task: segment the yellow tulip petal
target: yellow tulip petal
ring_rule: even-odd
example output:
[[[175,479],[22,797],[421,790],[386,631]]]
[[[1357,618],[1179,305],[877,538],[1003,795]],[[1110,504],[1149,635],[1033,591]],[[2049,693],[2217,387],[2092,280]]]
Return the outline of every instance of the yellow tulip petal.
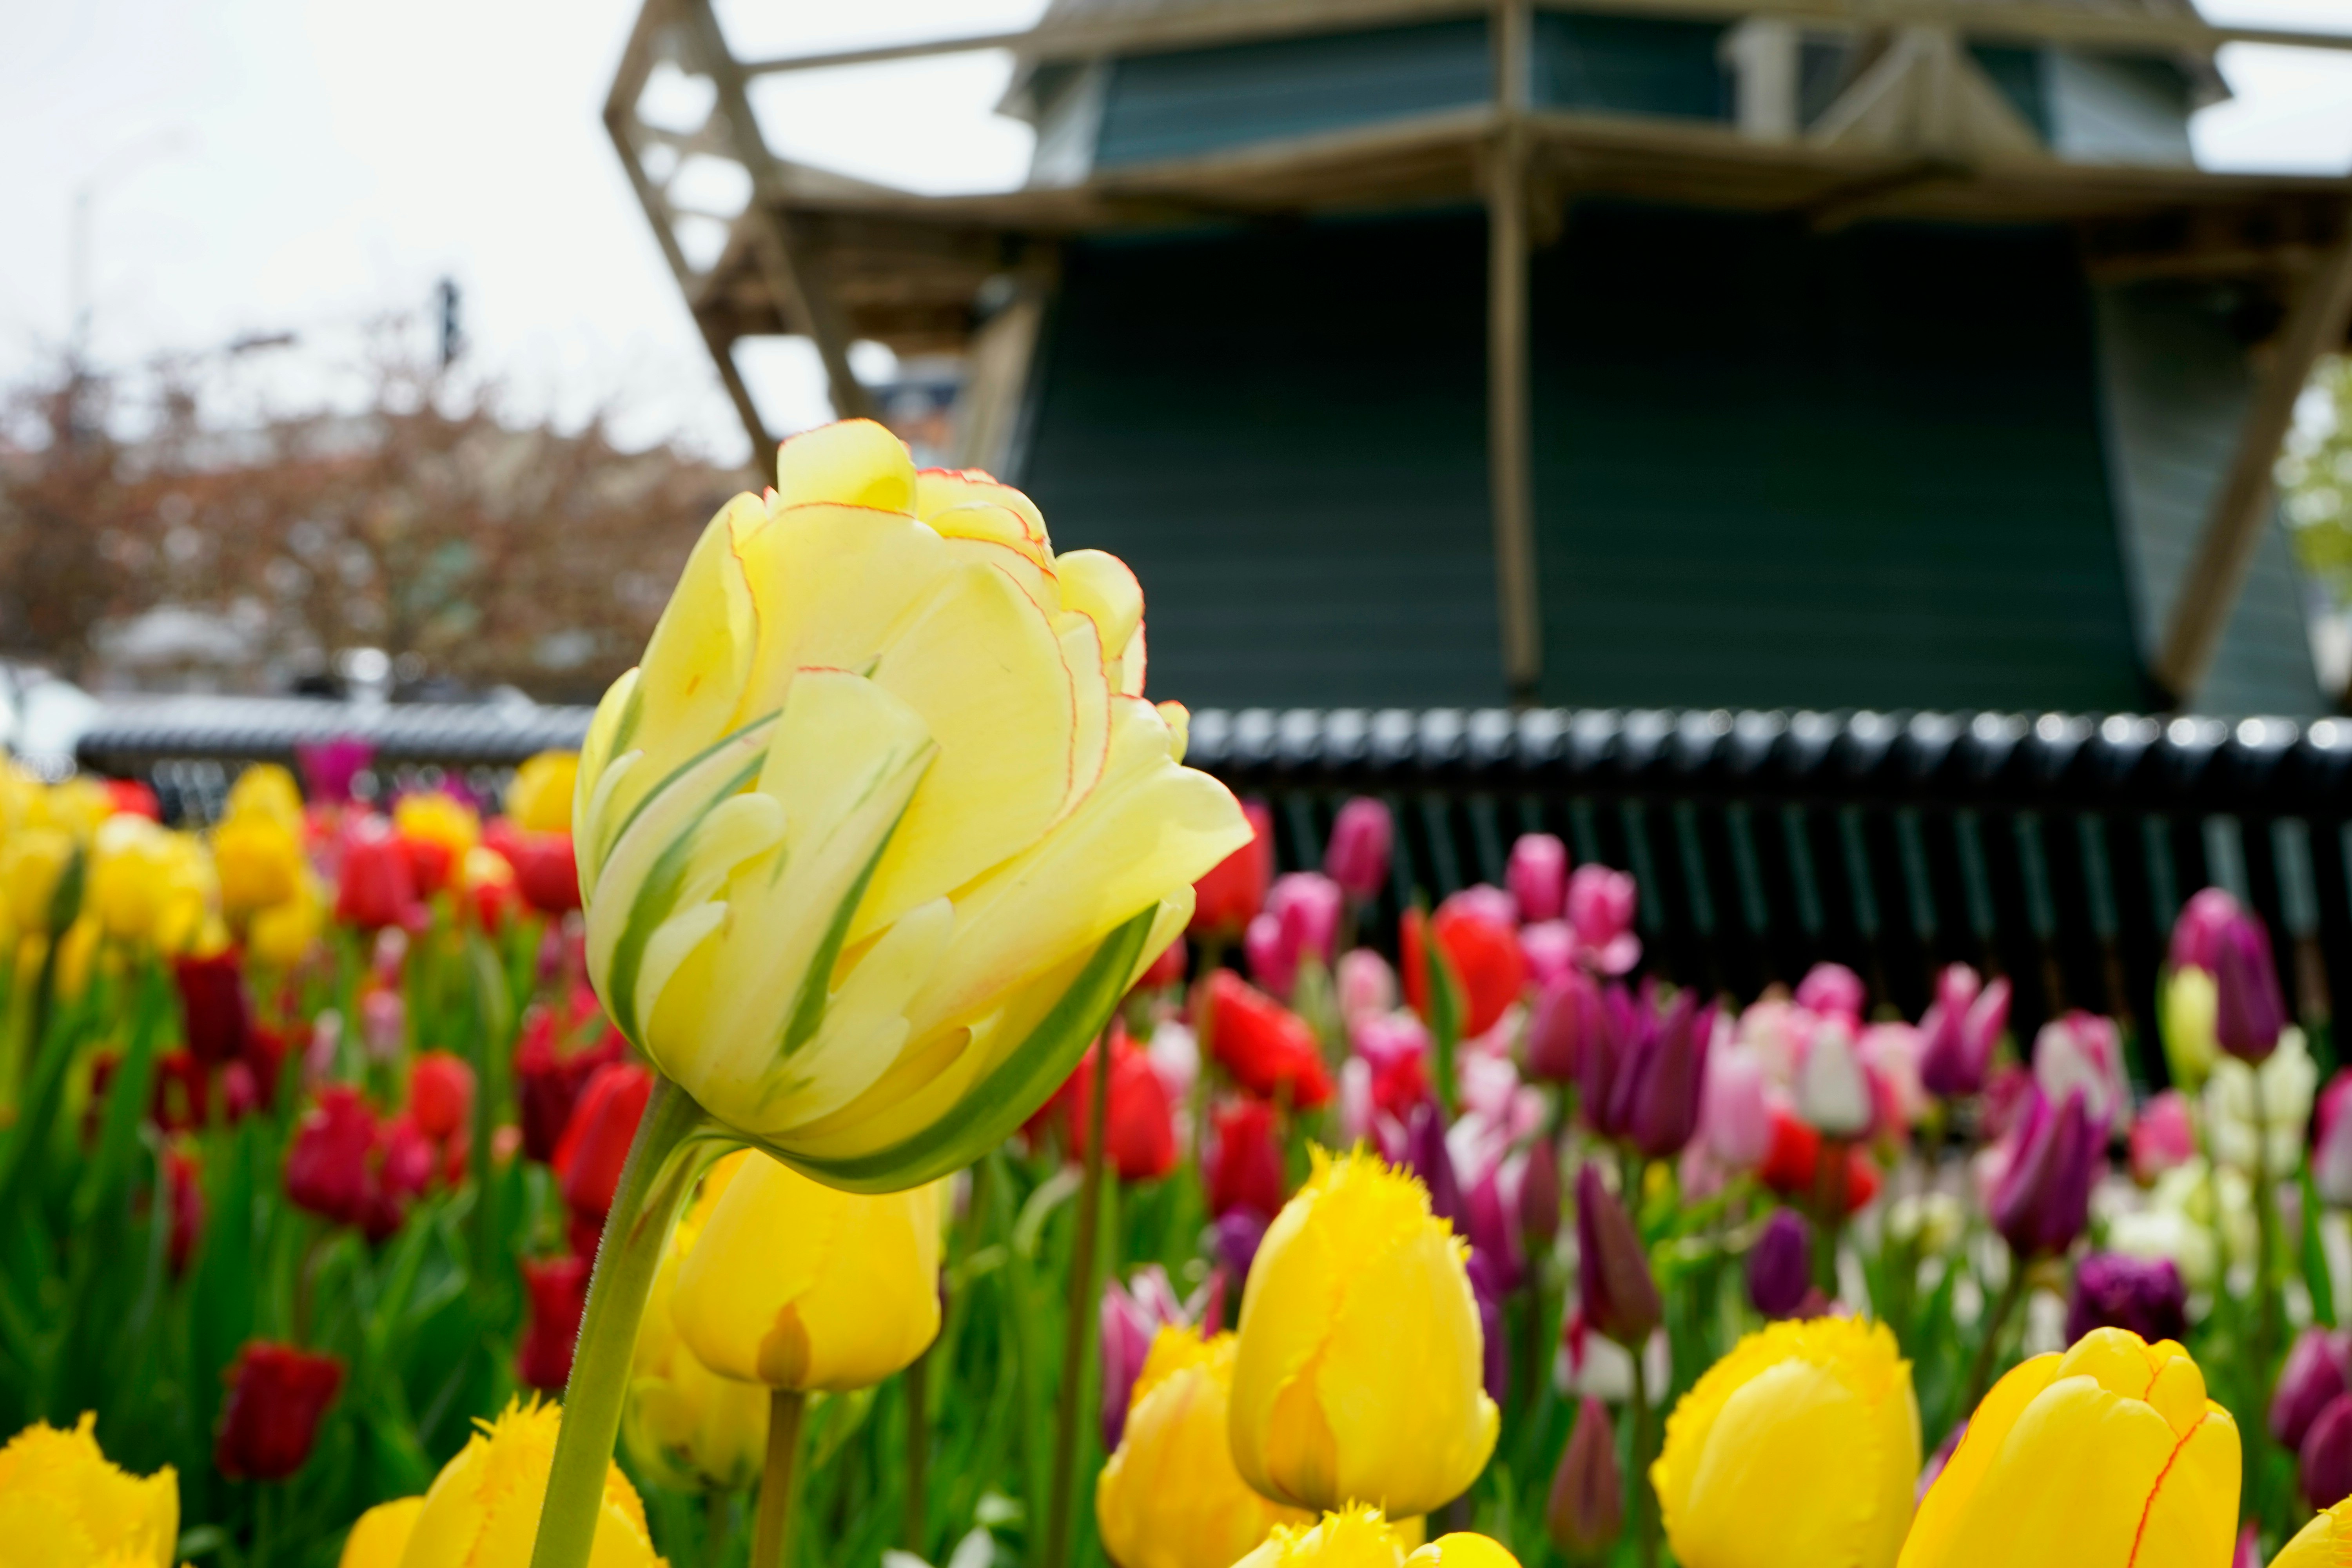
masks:
[[[929,523],[950,509],[974,505],[994,505],[1011,510],[1020,518],[1029,541],[1051,556],[1050,544],[1042,513],[1026,495],[1015,488],[1003,484],[982,469],[924,469],[917,474],[914,515]]]
[[[2144,1512],[2128,1561],[2132,1568],[2204,1568],[2229,1561],[2236,1523],[2242,1460],[2240,1436],[2230,1414],[2215,1404],[2179,1442],[2160,1476]]]
[[[425,1504],[422,1495],[395,1500],[369,1509],[360,1516],[348,1535],[340,1561],[340,1568],[399,1568],[416,1520]]]
[[[1120,658],[1141,624],[1144,606],[1142,591],[1131,570],[1117,557],[1098,550],[1079,550],[1056,556],[1054,568],[1060,582],[1064,607],[1088,616],[1098,626],[1106,659]]]
[[[1096,623],[1085,616],[1068,612],[1057,620],[1057,640],[1075,700],[1068,788],[1056,821],[1067,816],[1100,782],[1108,759],[1113,694],[1104,676],[1099,632]]]
[[[916,473],[906,445],[882,425],[867,419],[844,420],[799,435],[784,442],[779,451],[777,490],[781,505],[790,506],[812,502],[832,502],[898,512],[910,511],[915,504]]]
[[[708,526],[688,561],[675,593],[650,638],[632,692],[609,744],[617,752],[639,750],[644,755],[614,794],[611,809],[623,814],[717,736],[730,728],[750,675],[755,629],[753,599],[737,554],[736,529],[765,515],[755,497],[737,496]]]
[[[2269,1568],[2352,1568],[2352,1503],[2340,1503],[2311,1519],[2273,1561]]]
[[[1445,1535],[1412,1553],[1406,1561],[1410,1568],[1520,1568],[1517,1561],[1507,1550],[1489,1537],[1465,1532]]]

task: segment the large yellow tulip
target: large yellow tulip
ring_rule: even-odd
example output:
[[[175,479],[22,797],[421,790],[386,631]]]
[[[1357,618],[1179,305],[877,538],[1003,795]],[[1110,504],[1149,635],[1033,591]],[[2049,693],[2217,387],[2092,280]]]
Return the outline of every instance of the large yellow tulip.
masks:
[[[1129,1411],[1121,1441],[1098,1477],[1095,1506],[1103,1549],[1118,1568],[1226,1568],[1262,1542],[1276,1524],[1310,1525],[1314,1516],[1268,1500],[1244,1483],[1234,1468],[1228,1434],[1229,1397],[1236,1337],[1227,1332],[1205,1341],[1189,1327],[1166,1326],[1155,1337],[1130,1395]]]
[[[665,1486],[682,1490],[723,1490],[748,1488],[760,1475],[766,1443],[770,1401],[767,1390],[757,1384],[719,1375],[706,1366],[680,1338],[671,1314],[677,1279],[682,1261],[692,1253],[719,1200],[745,1162],[762,1158],[749,1150],[725,1157],[705,1176],[700,1194],[675,1229],[652,1288],[638,1333],[622,1430],[623,1441],[640,1470]]]
[[[399,1568],[425,1499],[422,1496],[403,1498],[373,1507],[363,1512],[351,1529],[339,1562],[339,1568]]]
[[[1496,1441],[1500,1414],[1483,1388],[1483,1340],[1463,1243],[1432,1212],[1422,1183],[1360,1151],[1336,1158],[1317,1148],[1310,1179],[1269,1227],[1250,1273],[1243,1302],[1229,1432],[1237,1469],[1259,1492],[1280,1501],[1320,1510],[1367,1502],[1400,1518],[1425,1513],[1465,1491],[1484,1467]]]
[[[256,811],[225,818],[212,833],[212,851],[218,877],[223,911],[231,921],[242,922],[258,911],[299,898],[308,869],[299,837],[299,829],[276,817]]]
[[[903,445],[877,425],[854,420],[799,437],[782,449],[776,490],[733,500],[705,531],[643,658],[602,700],[581,754],[573,820],[593,980],[621,1027],[713,1118],[826,1183],[867,1192],[907,1188],[955,1170],[1005,1135],[1062,1080],[1120,995],[1190,918],[1192,881],[1249,837],[1240,808],[1221,784],[1181,766],[1182,713],[1143,701],[1142,595],[1124,565],[1096,551],[1055,555],[1029,500],[978,473],[916,472]]]
[[[1312,1526],[1278,1526],[1262,1544],[1234,1563],[1233,1568],[1519,1568],[1516,1559],[1502,1545],[1485,1536],[1460,1531],[1416,1547],[1417,1532],[1404,1525],[1390,1524],[1378,1509],[1360,1505],[1327,1515]]]
[[[2352,1499],[2315,1515],[2272,1562],[2270,1568],[2340,1568],[2352,1559]]]
[[[704,1365],[724,1375],[794,1392],[850,1391],[872,1385],[907,1366],[930,1344],[940,1327],[939,1275],[945,1180],[898,1194],[866,1196],[829,1188],[765,1156],[745,1162],[726,1186],[678,1270],[670,1310],[679,1336]]]
[[[219,893],[209,858],[191,836],[172,831],[145,817],[123,813],[108,818],[97,829],[89,863],[84,909],[97,919],[105,935],[119,942],[148,945],[168,954],[188,951],[204,933]]]
[[[170,1568],[176,1560],[179,1507],[175,1472],[168,1466],[148,1478],[131,1476],[107,1460],[94,1436],[94,1414],[86,1413],[69,1432],[37,1423],[18,1433],[0,1451],[0,1555],[13,1563],[129,1568]]]
[[[2208,1398],[2200,1370],[2184,1350],[2169,1341],[2149,1345],[2126,1330],[2101,1328],[2067,1351],[2032,1358],[2006,1375],[1979,1404],[1957,1450],[1923,1502],[1900,1561],[1902,1568],[2207,1568],[2230,1562],[2237,1523],[2242,1464],[2239,1435],[2229,1412]]]
[[[544,832],[569,831],[572,824],[572,805],[579,760],[577,752],[554,751],[535,754],[519,766],[504,795],[505,813],[515,826],[527,831]]]
[[[471,1568],[490,1564],[525,1565],[530,1562],[562,1416],[561,1406],[517,1401],[479,1430],[437,1476],[413,1521],[400,1568]],[[653,1568],[663,1562],[654,1552],[641,1500],[617,1466],[608,1466],[589,1563],[591,1568]]]
[[[271,763],[257,763],[246,767],[229,789],[224,804],[223,821],[259,818],[273,821],[296,830],[303,822],[303,806],[299,788],[292,773],[283,765]]]
[[[1669,1417],[1664,1448],[1650,1472],[1673,1552],[1686,1568],[1891,1568],[1905,1540],[1920,1460],[1919,1418],[1909,1370],[1886,1327],[1829,1317],[1777,1322],[1745,1338],[1702,1375]]]

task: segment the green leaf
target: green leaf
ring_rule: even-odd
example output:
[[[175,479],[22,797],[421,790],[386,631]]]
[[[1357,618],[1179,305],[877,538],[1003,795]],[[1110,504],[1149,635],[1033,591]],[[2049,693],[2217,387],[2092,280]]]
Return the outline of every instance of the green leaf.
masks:
[[[2299,1173],[2302,1219],[2301,1266],[2315,1321],[2330,1328],[2336,1327],[2337,1320],[2331,1273],[2320,1228],[2322,1207],[2307,1161]]]

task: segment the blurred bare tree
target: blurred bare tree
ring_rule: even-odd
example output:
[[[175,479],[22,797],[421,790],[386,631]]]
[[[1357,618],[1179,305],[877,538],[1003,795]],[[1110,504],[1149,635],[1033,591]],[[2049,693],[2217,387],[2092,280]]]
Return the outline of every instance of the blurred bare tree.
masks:
[[[141,437],[116,435],[118,386],[67,369],[9,397],[0,446],[0,654],[41,661],[83,682],[269,690],[328,670],[341,649],[381,647],[407,685],[515,686],[542,700],[590,700],[639,653],[701,525],[740,479],[666,446],[631,454],[614,447],[600,418],[573,435],[502,422],[492,392],[459,388],[437,368],[389,355],[368,367],[372,395],[362,411],[270,417],[234,428],[207,427],[194,395],[167,371]]]

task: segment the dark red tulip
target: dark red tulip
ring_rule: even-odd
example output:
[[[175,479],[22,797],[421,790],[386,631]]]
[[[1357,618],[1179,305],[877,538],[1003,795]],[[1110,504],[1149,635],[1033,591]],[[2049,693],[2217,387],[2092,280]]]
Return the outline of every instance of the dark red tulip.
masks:
[[[410,1107],[419,1131],[436,1142],[445,1142],[470,1126],[476,1077],[469,1064],[447,1050],[435,1050],[421,1054],[412,1065],[409,1089]]]
[[[563,831],[535,832],[517,829],[497,846],[514,868],[516,889],[525,902],[543,914],[558,916],[583,906],[572,835]]]
[[[581,1256],[520,1260],[520,1265],[529,1300],[530,1318],[517,1352],[518,1378],[524,1385],[550,1392],[561,1391],[569,1379],[591,1272],[591,1260]]]
[[[1698,1008],[1696,993],[1686,989],[1679,993],[1662,1014],[1644,1018],[1617,1065],[1607,1126],[1650,1159],[1677,1156],[1696,1131],[1707,1058],[1717,1010],[1713,1004]],[[1650,997],[1645,987],[1643,1012],[1650,1012]]]
[[[186,1049],[173,1049],[155,1057],[151,1115],[156,1125],[166,1133],[201,1129],[208,1123],[210,1073],[205,1064]]]
[[[1625,1130],[1616,1118],[1621,1101],[1616,1089],[1626,1064],[1642,1047],[1643,1037],[1655,1026],[1654,984],[1645,985],[1643,999],[1639,1004],[1622,983],[1612,983],[1601,992],[1598,1026],[1580,1044],[1579,1068],[1580,1109],[1587,1123],[1604,1138],[1622,1138]]]
[[[1228,943],[1237,942],[1263,904],[1273,877],[1274,837],[1271,813],[1263,801],[1244,801],[1242,807],[1254,837],[1195,882],[1195,909],[1188,929],[1196,936]]]
[[[1475,1246],[1465,1267],[1481,1327],[1482,1385],[1498,1409],[1507,1397],[1509,1384],[1508,1334],[1502,1304],[1513,1287],[1494,1254],[1479,1252]]]
[[[286,1154],[285,1177],[289,1195],[295,1204],[339,1223],[359,1225],[367,1219],[376,1185],[370,1164],[379,1133],[376,1116],[356,1089],[345,1085],[329,1085],[298,1123]]]
[[[344,841],[336,909],[337,918],[346,923],[371,929],[406,924],[419,902],[417,886],[402,837],[383,818],[368,817],[355,825]]]
[[[1265,1217],[1279,1214],[1285,1195],[1282,1152],[1276,1135],[1274,1109],[1263,1101],[1240,1097],[1218,1107],[1213,1113],[1213,1138],[1204,1158],[1204,1175],[1211,1215],[1221,1217],[1235,1208],[1247,1208]]]
[[[1465,1228],[1465,1206],[1445,1138],[1445,1124],[1437,1106],[1423,1104],[1414,1109],[1407,1124],[1403,1167],[1419,1178],[1428,1194],[1432,1214],[1452,1225],[1458,1234]]]
[[[1580,1170],[1577,1185],[1577,1231],[1580,1253],[1580,1311],[1583,1324],[1638,1353],[1663,1316],[1662,1300],[1633,1218],[1602,1182],[1598,1167],[1589,1163]]]
[[[1463,1195],[1464,1216],[1455,1228],[1471,1243],[1473,1268],[1482,1271],[1497,1302],[1518,1290],[1528,1280],[1527,1255],[1516,1209],[1505,1204],[1502,1186],[1502,1164],[1495,1163]]]
[[[277,1343],[249,1341],[224,1376],[229,1389],[223,1405],[215,1452],[215,1468],[231,1479],[281,1480],[297,1474],[310,1456],[321,1420],[341,1389],[344,1368],[338,1359]]]
[[[246,1054],[242,1064],[249,1069],[260,1107],[274,1109],[287,1058],[297,1043],[307,1045],[312,1035],[311,1026],[306,1023],[293,1026],[294,1039],[288,1033],[257,1024],[248,1031]]]
[[[2213,954],[2216,998],[2215,1036],[2222,1049],[2250,1064],[2260,1064],[2273,1052],[2287,1018],[2267,931],[2258,917],[2242,912],[2221,926],[2215,940]]]
[[[2267,1418],[2272,1435],[2286,1448],[2299,1448],[2315,1418],[2326,1405],[2347,1392],[2346,1339],[2338,1333],[2315,1326],[2305,1329],[2294,1342],[2275,1384]]]
[[[246,1055],[251,1026],[251,1012],[240,958],[232,951],[201,958],[183,956],[173,959],[173,975],[179,997],[186,1047],[203,1062],[215,1067]]]
[[[1294,1110],[1312,1110],[1330,1098],[1330,1081],[1315,1034],[1302,1018],[1229,969],[1220,969],[1211,977],[1208,988],[1213,1056],[1250,1093],[1286,1103]]]
[[[653,1089],[653,1076],[646,1068],[629,1062],[615,1062],[599,1068],[586,1085],[552,1161],[566,1205],[577,1215],[600,1224],[607,1215],[639,1122]]]
[[[402,1205],[429,1191],[439,1165],[439,1152],[419,1125],[413,1112],[404,1111],[380,1123],[376,1174],[385,1193]]]
[[[1758,1311],[1768,1318],[1781,1319],[1799,1315],[1812,1289],[1812,1226],[1803,1216],[1791,1209],[1782,1208],[1774,1212],[1750,1253],[1748,1263],[1748,1296]]]
[[[1560,1181],[1556,1146],[1549,1136],[1539,1136],[1530,1148],[1518,1194],[1518,1223],[1529,1255],[1547,1253],[1558,1235],[1562,1220]]]
[[[1623,1484],[1608,1410],[1596,1397],[1587,1394],[1580,1401],[1576,1421],[1551,1484],[1545,1519],[1547,1532],[1554,1545],[1570,1559],[1596,1558],[1615,1542],[1622,1528]]]
[[[2304,1438],[2299,1453],[2299,1479],[2304,1497],[2313,1509],[2325,1511],[2352,1496],[2352,1394],[2340,1394],[2319,1412]]]
[[[2141,1259],[2117,1254],[2095,1253],[2085,1257],[2077,1268],[2066,1326],[2069,1343],[2103,1326],[2127,1329],[2147,1342],[2185,1340],[2188,1327],[2186,1286],[2177,1267],[2169,1258]]]
[[[169,1229],[167,1246],[169,1266],[175,1278],[184,1276],[202,1238],[206,1214],[199,1163],[192,1154],[176,1148],[167,1149],[162,1161],[165,1176]]]
[[[2069,1090],[2063,1105],[2055,1107],[2035,1089],[2015,1139],[2009,1166],[1995,1188],[1991,1206],[1993,1222],[2021,1258],[2063,1252],[2087,1226],[2089,1196],[2097,1173],[2105,1140],[2105,1124],[2094,1122],[2087,1111],[2082,1089]]]
[[[1526,1066],[1530,1078],[1564,1084],[1579,1080],[1587,1047],[1606,1026],[1601,987],[1589,971],[1572,964],[1554,978],[1540,993],[1530,1016],[1526,1046]]]
[[[602,1019],[590,996],[587,1016],[599,1020],[602,1032],[593,1043],[575,1047],[561,1037],[567,1032],[552,1009],[539,1005],[527,1013],[516,1049],[514,1063],[523,1153],[542,1164],[552,1161],[586,1083],[603,1068],[624,1061],[627,1047],[624,1037]],[[574,1017],[574,1030],[583,1020]]]
[[[1172,1109],[1164,1085],[1146,1051],[1134,1045],[1121,1027],[1111,1033],[1111,1067],[1106,1108],[1105,1143],[1108,1160],[1120,1180],[1130,1183],[1162,1178],[1175,1167],[1177,1153]],[[1068,1145],[1075,1159],[1087,1158],[1087,1131],[1095,1091],[1094,1078],[1102,1046],[1098,1043],[1080,1060],[1059,1098],[1060,1110],[1067,1116]]]
[[[246,1060],[236,1060],[229,1063],[219,1071],[225,1117],[231,1125],[236,1125],[262,1107],[264,1101],[257,1077]]]

